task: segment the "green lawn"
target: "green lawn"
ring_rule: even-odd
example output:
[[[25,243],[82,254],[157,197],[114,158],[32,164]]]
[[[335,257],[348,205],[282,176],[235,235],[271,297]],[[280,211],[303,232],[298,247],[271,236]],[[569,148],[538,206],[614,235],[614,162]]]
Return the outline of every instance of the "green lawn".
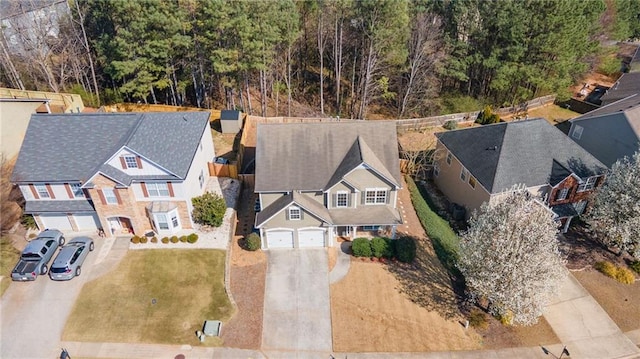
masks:
[[[225,252],[218,250],[159,250],[130,251],[115,270],[85,285],[82,290],[66,325],[63,335],[64,341],[161,343],[200,345],[194,331],[202,329],[204,320],[228,320],[234,311],[224,288],[224,272]],[[219,345],[221,340],[206,340],[204,344]]]
[[[0,284],[0,297],[2,296],[11,283],[11,272],[16,264],[20,256],[20,252],[13,246],[10,239],[6,237],[2,237],[0,240],[0,275],[4,276]]]

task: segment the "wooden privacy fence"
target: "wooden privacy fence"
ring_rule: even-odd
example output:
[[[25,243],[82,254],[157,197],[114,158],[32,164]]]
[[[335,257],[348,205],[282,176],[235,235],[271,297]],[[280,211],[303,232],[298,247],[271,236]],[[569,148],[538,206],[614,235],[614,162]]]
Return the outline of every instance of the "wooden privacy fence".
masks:
[[[210,176],[223,177],[228,177],[238,179],[237,162],[233,162],[228,164],[223,164],[213,163],[209,162],[208,164]]]

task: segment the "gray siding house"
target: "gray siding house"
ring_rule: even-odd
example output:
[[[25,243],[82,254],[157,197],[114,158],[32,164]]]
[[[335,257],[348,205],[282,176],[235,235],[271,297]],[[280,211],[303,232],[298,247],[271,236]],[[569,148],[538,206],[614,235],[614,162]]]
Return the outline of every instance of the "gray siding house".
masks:
[[[436,160],[434,171],[435,183],[451,202],[464,206],[467,210],[467,218],[485,202],[490,203],[497,201],[514,186],[524,187],[533,195],[549,206],[566,230],[572,218],[582,213],[587,205],[588,195],[603,182],[606,167],[592,155],[572,141],[560,131],[543,119],[534,119],[524,121],[508,122],[437,133]]]
[[[631,156],[640,149],[640,94],[634,94],[624,99],[585,114],[569,121],[571,125],[568,133],[569,137],[610,168],[617,160],[627,156]]]
[[[257,133],[255,192],[259,194],[261,210],[257,215],[255,225],[260,231],[263,248],[295,248],[332,246],[338,237],[349,239],[361,236],[381,236],[394,237],[398,225],[402,224],[402,218],[396,207],[398,191],[401,187],[398,147],[395,123],[389,122],[374,122],[355,121],[349,122],[293,124],[259,124]]]

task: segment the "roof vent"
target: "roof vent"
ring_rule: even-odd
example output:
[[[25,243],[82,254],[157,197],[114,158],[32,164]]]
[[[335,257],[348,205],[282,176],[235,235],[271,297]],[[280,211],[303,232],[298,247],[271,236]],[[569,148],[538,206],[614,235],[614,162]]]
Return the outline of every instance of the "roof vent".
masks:
[[[499,146],[496,145],[486,148],[486,150],[497,151],[498,147]]]

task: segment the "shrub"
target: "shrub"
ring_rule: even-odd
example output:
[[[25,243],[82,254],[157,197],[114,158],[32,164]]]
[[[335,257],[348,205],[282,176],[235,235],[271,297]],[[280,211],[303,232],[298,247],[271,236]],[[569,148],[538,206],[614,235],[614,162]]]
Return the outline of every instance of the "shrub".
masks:
[[[196,242],[198,239],[198,235],[195,233],[193,233],[187,236],[187,242],[192,244]]]
[[[152,242],[150,243],[156,243],[158,242],[158,238],[155,236],[153,236],[150,241]]]
[[[634,260],[636,261],[632,261],[629,265],[630,268],[637,273],[640,274],[640,260]]]
[[[449,120],[444,123],[443,128],[447,129],[448,130],[453,130],[457,128],[457,121],[453,120]]]
[[[201,196],[192,198],[193,210],[193,218],[196,223],[218,227],[222,224],[223,219],[226,209],[226,201],[220,196],[207,191]]]
[[[169,238],[167,237],[163,237],[161,240],[161,242],[165,244],[169,243]]]
[[[23,226],[27,229],[37,229],[37,226],[35,220],[33,216],[29,214],[26,214],[22,216],[20,221]]]
[[[177,236],[174,236],[170,237],[171,244],[172,243],[177,243],[179,240]]]
[[[596,262],[594,268],[607,276],[612,278],[624,284],[633,284],[635,280],[635,276],[629,269],[617,266],[610,262],[606,261]]]
[[[613,56],[608,56],[602,60],[602,63],[598,67],[598,72],[599,72],[608,76],[614,76],[621,72],[622,65],[621,60]]]
[[[377,258],[386,257],[384,258],[389,258],[393,256],[393,254],[390,247],[391,245],[388,239],[379,237],[376,237],[371,240],[370,244],[372,255]]]
[[[485,329],[487,328],[489,323],[488,322],[486,313],[481,310],[477,308],[475,308],[470,312],[469,317],[469,325],[473,327],[474,328],[481,329]]]
[[[140,243],[140,237],[139,237],[136,235],[134,235],[131,239],[131,243],[137,244]]]
[[[478,111],[478,109],[482,107],[482,103],[478,100],[470,96],[464,96],[459,94],[445,93],[446,94],[441,94],[440,99],[441,114],[447,114]]]
[[[244,249],[248,250],[249,251],[255,251],[261,248],[261,241],[260,236],[256,233],[250,233],[244,240]]]
[[[180,236],[179,239],[180,242],[185,243],[187,240],[187,236],[183,235],[184,236]]]
[[[449,272],[457,277],[461,275],[456,265],[458,255],[459,239],[455,232],[453,231],[448,222],[438,215],[434,208],[433,202],[426,191],[422,192],[410,177],[405,177],[413,205],[422,225],[431,241],[435,250],[436,254],[441,262]]]
[[[488,106],[485,106],[484,110],[479,113],[477,118],[475,122],[483,125],[497,123],[501,121],[499,115],[496,114],[492,112],[491,106],[486,105]]]
[[[410,263],[415,259],[416,255],[416,245],[415,240],[411,237],[402,237],[397,240],[396,247],[396,256],[399,261],[406,263]]]
[[[146,236],[140,236],[140,243],[147,243],[148,239]]]
[[[371,257],[372,253],[370,241],[366,238],[355,238],[352,243],[352,252],[355,257]]]

